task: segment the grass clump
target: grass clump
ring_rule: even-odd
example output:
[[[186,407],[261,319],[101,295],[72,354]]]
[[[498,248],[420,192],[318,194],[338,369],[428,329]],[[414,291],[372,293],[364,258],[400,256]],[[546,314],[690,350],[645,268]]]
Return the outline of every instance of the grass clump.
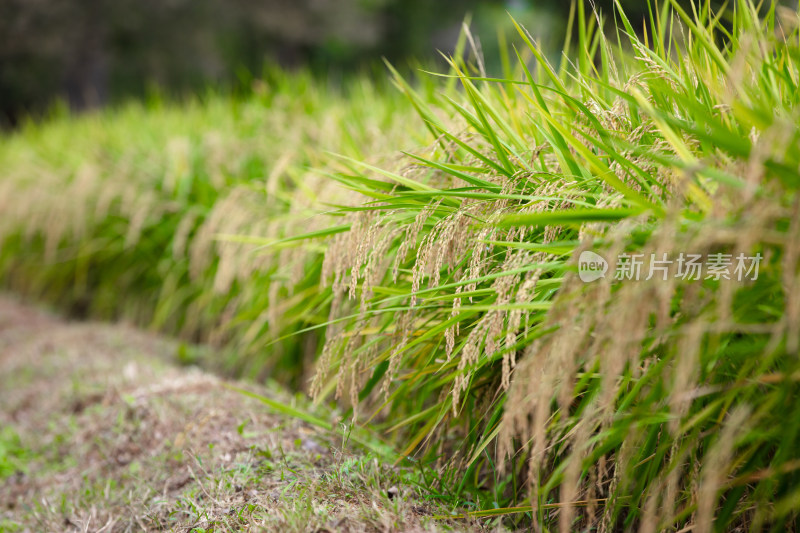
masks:
[[[716,10],[707,2],[688,10],[675,1],[651,4],[649,20],[638,34],[622,11],[589,13],[576,2],[561,62],[554,66],[523,27],[501,78],[488,77],[480,57],[462,58],[475,39],[465,31],[448,73],[412,83],[391,71],[404,102],[363,85],[347,99],[329,98],[292,78],[268,97],[298,106],[288,112],[268,104],[267,127],[250,131],[268,137],[298,117],[312,117],[268,155],[247,155],[235,169],[209,164],[207,146],[194,166],[168,158],[149,171],[133,170],[139,185],[131,211],[119,193],[97,219],[99,192],[70,203],[27,177],[37,165],[22,160],[5,182],[16,218],[4,217],[4,268],[11,286],[58,295],[83,294],[96,312],[156,318],[156,326],[212,339],[208,326],[226,325],[219,339],[245,348],[239,361],[244,368],[291,368],[297,376],[315,356],[317,371],[310,390],[319,401],[339,399],[352,418],[392,436],[404,458],[418,463],[433,492],[481,517],[511,514],[514,525],[527,521],[545,529],[791,529],[798,512],[797,389],[800,310],[798,229],[800,37],[797,12],[742,0]],[[606,278],[583,284],[575,271],[584,251],[597,252],[609,261]],[[640,266],[646,275],[653,259],[671,262],[646,280],[614,279],[634,253],[648,261]],[[707,264],[698,280],[680,279],[681,254],[700,255]],[[734,268],[738,258],[760,257],[758,275],[739,280]],[[22,148],[44,143],[29,131],[1,156],[13,162]],[[54,214],[78,205],[74,225],[47,224]],[[30,269],[41,258],[60,259],[71,268]],[[72,163],[55,162],[55,169],[70,169],[66,183],[82,183]],[[411,109],[419,116],[420,133],[406,130]],[[376,160],[374,153],[393,153],[408,150],[401,159]],[[316,121],[337,112],[342,120],[321,128]],[[727,277],[708,268],[728,261]],[[151,153],[124,150],[136,162]],[[320,143],[340,156],[320,157]],[[177,164],[183,178],[167,180]],[[105,169],[125,168],[118,158]],[[172,151],[152,148],[158,158]]]

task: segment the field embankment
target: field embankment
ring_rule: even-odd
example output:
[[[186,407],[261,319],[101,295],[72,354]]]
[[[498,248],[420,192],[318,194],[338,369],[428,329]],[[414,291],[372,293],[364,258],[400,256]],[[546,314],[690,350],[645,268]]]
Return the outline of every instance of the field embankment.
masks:
[[[267,410],[262,402],[232,389],[241,387],[303,410],[310,407],[275,386],[263,387],[219,379],[194,367],[175,366],[179,344],[120,325],[68,322],[0,296],[0,463],[0,531],[298,531],[436,531],[453,526],[431,517],[446,512],[422,496],[407,474],[348,444],[346,436]],[[458,528],[480,532],[480,526],[461,523]]]

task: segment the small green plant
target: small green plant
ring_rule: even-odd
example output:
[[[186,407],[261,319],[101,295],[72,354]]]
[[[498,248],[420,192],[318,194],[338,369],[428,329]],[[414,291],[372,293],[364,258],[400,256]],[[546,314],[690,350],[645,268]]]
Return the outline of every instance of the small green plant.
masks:
[[[30,453],[23,445],[18,434],[9,426],[0,427],[0,480],[3,480],[17,473],[24,473],[26,469],[26,464],[30,459]]]

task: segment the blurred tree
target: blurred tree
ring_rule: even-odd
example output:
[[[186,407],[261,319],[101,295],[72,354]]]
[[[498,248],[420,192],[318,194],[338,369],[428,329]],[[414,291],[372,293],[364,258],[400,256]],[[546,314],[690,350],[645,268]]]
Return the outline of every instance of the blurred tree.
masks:
[[[383,54],[394,59],[404,55],[429,56],[435,48],[445,49],[456,41],[460,24],[466,13],[473,11],[483,4],[502,6],[502,1],[472,0],[388,0],[384,9],[386,36],[382,49]]]
[[[121,97],[143,95],[151,83],[175,91],[198,89],[206,84],[235,79],[236,70],[244,67],[256,72],[268,58],[290,65],[308,61],[317,53],[330,60],[346,62],[367,51],[376,49],[383,38],[382,0],[97,0],[0,0],[0,122],[14,124],[23,114],[39,112],[55,97],[62,97],[74,108],[92,107]]]
[[[0,0],[0,124],[14,124],[23,115],[42,112],[56,97],[64,99],[75,109],[85,108],[128,97],[144,96],[151,84],[172,92],[195,91],[209,84],[232,83],[241,72],[259,72],[266,61],[276,61],[286,66],[309,64],[318,69],[351,68],[384,56],[395,62],[406,56],[433,57],[436,49],[450,51],[457,38],[461,21],[467,12],[472,12],[475,31],[484,38],[488,60],[497,55],[495,30],[510,23],[505,11],[510,11],[547,46],[558,47],[571,2],[567,0]],[[632,20],[641,22],[647,14],[647,1],[621,0]],[[595,5],[609,16],[613,11],[613,0],[582,0],[589,10]]]

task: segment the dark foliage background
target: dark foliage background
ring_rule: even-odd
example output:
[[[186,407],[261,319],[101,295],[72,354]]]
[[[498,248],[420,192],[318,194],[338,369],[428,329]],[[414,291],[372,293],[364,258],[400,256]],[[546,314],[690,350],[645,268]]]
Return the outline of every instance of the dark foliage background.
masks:
[[[308,65],[318,71],[344,71],[377,63],[382,55],[397,63],[408,57],[435,57],[436,49],[446,50],[453,45],[466,12],[472,12],[475,30],[491,44],[497,25],[509,24],[506,11],[510,11],[540,37],[555,43],[562,37],[570,2],[559,0],[0,0],[0,125],[14,125],[26,115],[40,115],[58,98],[75,110],[146,95],[152,87],[170,93],[194,92],[210,85],[230,87],[259,72],[265,63],[278,63],[284,66]],[[645,2],[625,1],[632,18],[644,16]],[[589,7],[592,3],[609,12],[613,1],[583,2]]]

